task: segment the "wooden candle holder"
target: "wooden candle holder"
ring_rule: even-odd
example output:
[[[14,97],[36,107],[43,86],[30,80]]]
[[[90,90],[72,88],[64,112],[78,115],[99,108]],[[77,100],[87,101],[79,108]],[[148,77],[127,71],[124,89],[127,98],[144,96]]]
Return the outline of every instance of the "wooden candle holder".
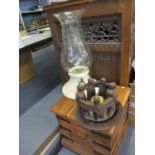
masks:
[[[108,83],[106,82],[105,78],[101,78],[101,80],[100,81],[96,81],[92,79],[89,79],[87,84],[84,84],[83,81],[80,81],[77,87],[76,100],[77,103],[81,114],[85,119],[90,121],[97,122],[105,121],[111,118],[114,114],[116,109],[117,95],[117,94],[114,89],[115,89],[116,85],[114,82]]]

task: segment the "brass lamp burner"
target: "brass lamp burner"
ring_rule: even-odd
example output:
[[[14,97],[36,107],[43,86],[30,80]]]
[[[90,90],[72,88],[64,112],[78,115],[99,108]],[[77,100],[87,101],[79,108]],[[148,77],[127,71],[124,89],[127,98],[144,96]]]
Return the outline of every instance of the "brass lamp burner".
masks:
[[[105,78],[102,78],[98,81],[94,79],[89,78],[87,84],[82,80],[82,78],[77,87],[76,97],[76,101],[78,105],[81,115],[87,120],[95,122],[99,122],[108,120],[109,119],[114,115],[116,108],[117,97],[117,93],[115,91],[116,83],[112,82],[108,83]]]

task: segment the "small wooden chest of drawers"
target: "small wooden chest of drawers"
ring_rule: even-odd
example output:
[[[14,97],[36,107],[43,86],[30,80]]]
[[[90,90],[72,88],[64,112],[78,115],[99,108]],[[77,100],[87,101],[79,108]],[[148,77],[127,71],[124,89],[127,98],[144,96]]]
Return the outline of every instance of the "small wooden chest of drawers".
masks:
[[[130,88],[126,87],[116,86],[116,90],[118,94],[118,100],[124,108],[120,121],[116,124],[110,128],[105,130],[91,130],[84,128],[76,118],[76,107],[77,105],[75,101],[67,99],[68,98],[62,97],[51,109],[51,111],[55,113],[57,117],[62,137],[61,144],[73,150],[81,155],[118,155],[125,130],[127,126],[127,102],[131,91]]]

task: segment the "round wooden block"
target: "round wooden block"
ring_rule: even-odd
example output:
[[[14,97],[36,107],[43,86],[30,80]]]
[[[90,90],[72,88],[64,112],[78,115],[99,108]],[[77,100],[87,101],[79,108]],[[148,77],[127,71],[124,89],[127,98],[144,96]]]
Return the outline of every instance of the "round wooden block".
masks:
[[[116,110],[114,115],[108,120],[101,122],[95,122],[89,121],[85,119],[82,116],[78,107],[77,105],[76,108],[77,106],[76,111],[76,116],[75,116],[77,120],[80,124],[82,126],[85,128],[89,129],[90,130],[105,130],[112,127],[118,123],[121,119],[123,115],[124,109],[119,102],[118,104],[117,102],[116,106]]]

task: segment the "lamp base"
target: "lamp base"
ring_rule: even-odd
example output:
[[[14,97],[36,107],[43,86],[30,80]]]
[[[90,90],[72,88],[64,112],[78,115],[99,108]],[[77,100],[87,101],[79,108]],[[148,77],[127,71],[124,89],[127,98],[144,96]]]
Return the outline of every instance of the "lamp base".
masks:
[[[75,100],[76,90],[77,92],[77,86],[80,80],[83,79],[86,84],[88,82],[89,74],[89,69],[87,69],[83,67],[84,68],[80,67],[80,68],[75,67],[71,69],[73,70],[72,71],[68,73],[69,77],[70,77],[69,79],[64,85],[62,89],[63,95],[68,98],[74,100]],[[75,72],[80,69],[85,69],[81,72],[79,73]]]

